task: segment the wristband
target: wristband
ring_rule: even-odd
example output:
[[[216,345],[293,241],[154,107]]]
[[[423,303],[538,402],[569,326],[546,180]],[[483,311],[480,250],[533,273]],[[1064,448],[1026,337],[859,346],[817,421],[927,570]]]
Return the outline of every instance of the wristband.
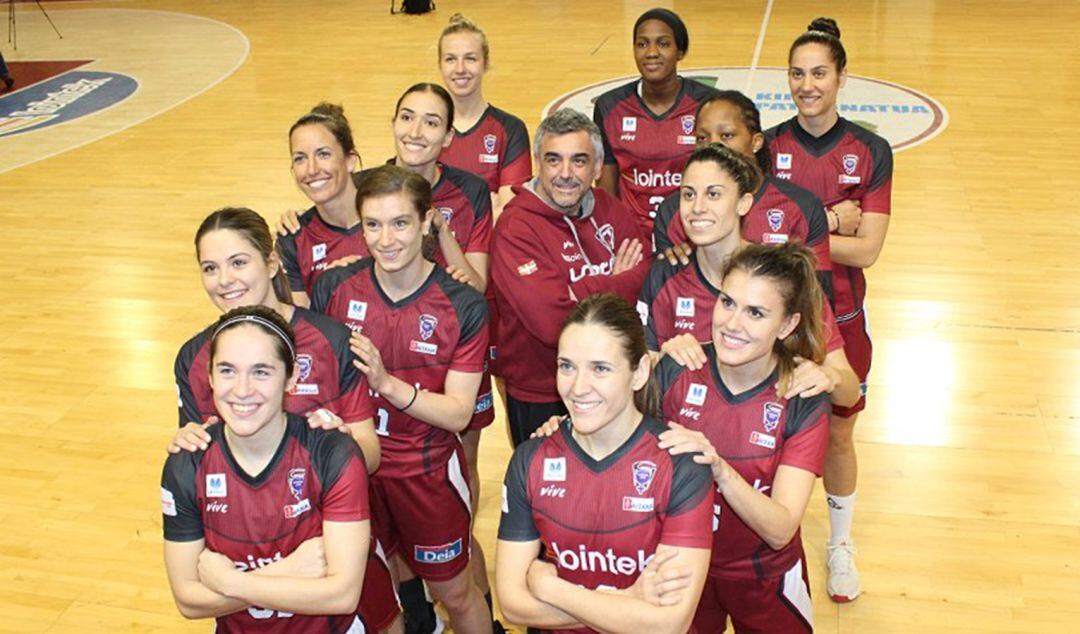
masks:
[[[400,412],[404,412],[410,408],[415,402],[418,396],[419,391],[418,387],[414,383],[414,393],[412,397],[408,403],[404,407],[396,408]]]

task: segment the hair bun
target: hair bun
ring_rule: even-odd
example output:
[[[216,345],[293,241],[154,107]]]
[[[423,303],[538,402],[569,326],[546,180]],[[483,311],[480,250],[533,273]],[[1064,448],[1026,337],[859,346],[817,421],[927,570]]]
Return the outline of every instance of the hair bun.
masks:
[[[470,27],[476,26],[467,18],[461,13],[457,12],[452,15],[449,19],[449,25],[462,25]]]
[[[841,32],[837,23],[834,19],[826,17],[820,17],[813,20],[808,27],[808,31],[816,31],[826,33],[833,36],[839,40],[841,36]]]
[[[333,104],[329,102],[323,101],[312,108],[311,113],[315,114],[319,114],[335,118],[344,118],[344,110],[342,106],[337,104]]]

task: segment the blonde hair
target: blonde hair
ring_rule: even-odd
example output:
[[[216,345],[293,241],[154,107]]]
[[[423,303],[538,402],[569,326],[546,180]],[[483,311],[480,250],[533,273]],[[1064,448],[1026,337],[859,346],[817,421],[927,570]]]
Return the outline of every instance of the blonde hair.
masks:
[[[490,53],[488,41],[485,32],[476,24],[464,16],[460,13],[455,13],[450,17],[448,25],[443,30],[440,36],[438,54],[441,59],[442,53],[442,41],[446,36],[457,33],[473,33],[479,36],[485,66],[490,66]]]

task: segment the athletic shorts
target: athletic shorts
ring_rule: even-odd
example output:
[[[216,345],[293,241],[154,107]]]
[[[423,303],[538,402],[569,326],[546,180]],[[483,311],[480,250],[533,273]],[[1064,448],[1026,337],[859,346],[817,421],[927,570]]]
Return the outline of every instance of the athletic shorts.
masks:
[[[813,632],[812,611],[805,561],[801,559],[786,573],[780,577],[763,580],[708,577],[693,620],[692,631],[701,634],[712,634],[724,631],[729,616],[736,634],[789,634]]]
[[[372,540],[373,547],[367,562],[359,608],[359,612],[367,632],[374,633],[388,628],[400,612],[400,606],[395,587],[392,580],[384,551],[378,540]]]
[[[872,344],[867,316],[864,308],[849,320],[837,323],[840,333],[843,338],[845,354],[852,368],[860,381],[860,399],[850,407],[842,407],[833,405],[833,414],[842,417],[850,417],[864,410],[866,405],[867,379],[870,370],[872,357]]]
[[[493,391],[493,383],[490,371],[490,359],[485,365],[485,371],[482,377],[473,415],[468,425],[464,431],[468,432],[481,430],[491,425],[495,418]]]
[[[372,501],[372,514],[381,516],[380,529],[385,536],[384,545],[388,554],[399,553],[418,577],[435,582],[450,580],[466,569],[469,562],[471,518],[470,497],[463,450],[458,446],[447,464],[428,473],[404,478],[382,477],[376,474],[371,479]]]
[[[531,434],[552,416],[564,416],[568,413],[562,401],[539,403],[535,403],[518,400],[507,394],[507,423],[510,429],[512,445],[516,447],[529,438]]]

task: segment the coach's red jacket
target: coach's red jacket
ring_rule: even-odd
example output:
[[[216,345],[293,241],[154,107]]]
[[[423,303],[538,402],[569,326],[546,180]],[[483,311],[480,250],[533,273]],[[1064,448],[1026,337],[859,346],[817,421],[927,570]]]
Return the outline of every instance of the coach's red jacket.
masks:
[[[499,316],[499,336],[495,373],[505,379],[508,393],[517,400],[536,403],[559,401],[555,383],[557,344],[562,324],[577,301],[596,293],[615,292],[634,305],[651,262],[651,241],[640,230],[632,210],[602,190],[594,187],[578,217],[570,217],[549,206],[526,185],[514,187],[515,197],[506,205],[497,223],[493,237],[491,270]],[[618,275],[611,275],[615,254],[623,239],[639,239],[644,247],[644,257],[637,266]]]

